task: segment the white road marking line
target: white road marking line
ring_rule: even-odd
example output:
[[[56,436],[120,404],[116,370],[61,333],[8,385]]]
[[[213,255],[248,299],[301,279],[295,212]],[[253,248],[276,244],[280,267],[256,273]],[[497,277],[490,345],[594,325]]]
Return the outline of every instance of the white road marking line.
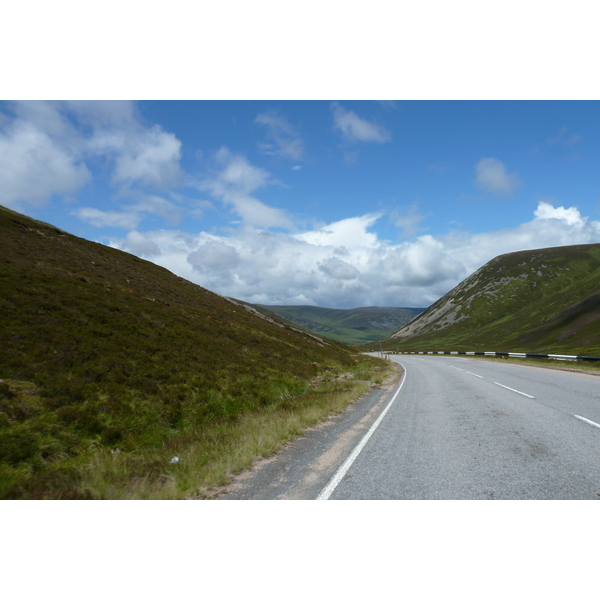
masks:
[[[466,371],[466,373],[470,374],[476,377],[483,379],[483,377],[474,373]]]
[[[456,367],[452,365],[451,365],[452,367],[462,372],[464,372],[472,375],[479,378],[483,379],[483,377],[474,373],[467,371],[464,370],[460,368]]]
[[[577,418],[589,424],[598,428],[600,428],[600,424],[599,424],[584,417],[577,415],[573,415]]]
[[[396,399],[406,380],[407,375],[407,371],[403,364],[399,363],[404,369],[402,381],[393,397],[381,414],[345,461],[332,478],[326,487],[321,491],[315,500],[328,500],[331,495],[362,450],[367,442],[381,422]]]
[[[504,388],[522,395],[532,399],[535,399],[535,397],[515,389],[509,387],[504,385],[497,382],[494,382],[494,384],[498,385]]]

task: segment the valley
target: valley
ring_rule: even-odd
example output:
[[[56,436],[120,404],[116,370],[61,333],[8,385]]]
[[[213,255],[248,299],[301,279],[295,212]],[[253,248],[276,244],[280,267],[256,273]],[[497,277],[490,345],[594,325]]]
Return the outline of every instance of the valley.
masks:
[[[237,474],[357,400],[375,388],[394,370],[390,363],[362,353],[369,350],[406,351],[485,351],[600,355],[600,243],[511,253],[492,259],[427,309],[370,307],[340,310],[311,306],[253,305],[214,293],[133,255],[73,236],[53,226],[0,207],[0,315],[0,499],[210,498]]]
[[[315,306],[292,306],[256,305],[255,307],[266,314],[275,314],[304,329],[345,344],[358,345],[384,338],[399,329],[424,310],[423,308],[365,307],[350,309],[334,309]]]

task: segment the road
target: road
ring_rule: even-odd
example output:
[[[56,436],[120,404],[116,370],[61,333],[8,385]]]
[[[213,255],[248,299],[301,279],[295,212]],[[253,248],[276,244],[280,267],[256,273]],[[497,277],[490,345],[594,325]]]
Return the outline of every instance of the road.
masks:
[[[556,499],[600,499],[600,376],[483,360],[444,356],[392,356],[405,370],[400,384],[390,383],[386,389],[374,390],[344,412],[309,432],[286,449],[239,477],[221,499],[316,499],[323,500],[362,499]]]
[[[400,392],[386,414],[343,477],[326,499],[600,499],[600,377],[553,370],[454,357],[430,356],[398,356],[392,358],[405,366],[405,377]]]

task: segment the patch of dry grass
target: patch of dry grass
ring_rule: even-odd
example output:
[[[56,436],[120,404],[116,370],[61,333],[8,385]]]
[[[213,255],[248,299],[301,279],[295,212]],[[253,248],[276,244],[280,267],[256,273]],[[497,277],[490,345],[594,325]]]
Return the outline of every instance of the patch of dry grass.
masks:
[[[217,496],[219,488],[230,482],[232,476],[252,466],[254,461],[269,456],[327,417],[342,411],[351,403],[369,391],[376,381],[381,382],[393,368],[388,362],[372,360],[368,367],[361,363],[351,376],[329,376],[298,398],[282,397],[280,403],[270,405],[257,412],[242,414],[238,419],[195,429],[159,449],[141,449],[129,452],[101,447],[82,460],[73,461],[71,468],[77,475],[79,483],[70,495],[107,499],[183,499],[188,498],[207,499]]]

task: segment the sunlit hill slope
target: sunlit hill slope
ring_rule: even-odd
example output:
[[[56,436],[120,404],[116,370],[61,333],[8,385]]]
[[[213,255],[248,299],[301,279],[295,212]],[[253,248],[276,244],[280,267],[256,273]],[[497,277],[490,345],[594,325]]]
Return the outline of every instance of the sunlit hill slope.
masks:
[[[390,349],[490,351],[514,351],[600,355],[600,243],[510,253],[496,257],[470,276],[412,321],[385,340],[384,347]]]

